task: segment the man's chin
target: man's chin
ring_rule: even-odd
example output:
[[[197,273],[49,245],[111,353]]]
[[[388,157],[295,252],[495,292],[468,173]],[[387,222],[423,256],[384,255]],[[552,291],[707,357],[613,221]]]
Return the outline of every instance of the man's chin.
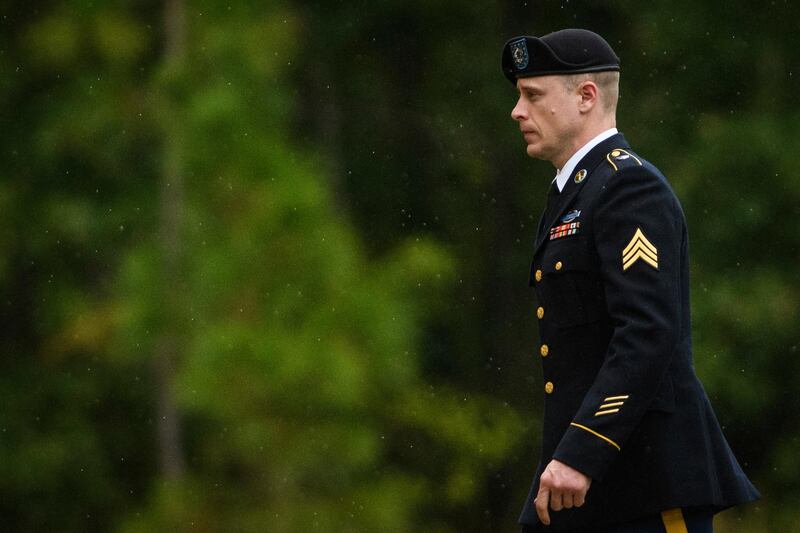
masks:
[[[526,148],[526,152],[529,157],[539,159],[544,159],[542,152],[539,146],[535,144],[528,144]]]

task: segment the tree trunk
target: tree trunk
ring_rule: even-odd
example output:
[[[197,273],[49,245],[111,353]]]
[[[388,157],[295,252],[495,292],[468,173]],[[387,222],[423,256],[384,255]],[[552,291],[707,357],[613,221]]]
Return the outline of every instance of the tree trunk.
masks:
[[[174,392],[176,369],[182,350],[181,322],[184,283],[181,278],[182,250],[183,246],[181,230],[184,198],[183,172],[184,160],[183,133],[173,97],[167,92],[162,101],[163,147],[163,171],[160,195],[159,243],[161,248],[161,285],[162,309],[164,320],[155,346],[154,363],[158,426],[158,450],[161,472],[166,479],[179,479],[184,475],[185,466],[182,447],[180,414],[176,404]],[[165,35],[164,62],[170,79],[181,74],[184,62],[186,25],[184,0],[166,0],[164,13]]]

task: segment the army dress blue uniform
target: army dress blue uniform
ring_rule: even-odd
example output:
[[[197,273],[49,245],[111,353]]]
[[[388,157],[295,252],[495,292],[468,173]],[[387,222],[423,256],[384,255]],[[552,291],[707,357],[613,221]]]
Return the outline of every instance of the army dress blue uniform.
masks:
[[[622,135],[610,130],[599,135],[573,156],[566,166],[578,158],[561,192],[553,185],[538,230],[529,280],[536,292],[544,383],[544,411],[540,462],[519,520],[525,531],[599,531],[622,524],[628,531],[686,530],[682,516],[697,518],[698,530],[710,530],[712,513],[759,498],[758,492],[744,474],[725,439],[692,363],[687,224],[679,202],[661,171],[632,151]],[[620,71],[619,57],[602,37],[588,30],[566,29],[539,37],[520,36],[509,40],[503,48],[502,69],[507,79],[516,86],[518,78]],[[543,471],[553,458],[592,478],[583,507],[550,512],[551,526],[539,523],[534,501]]]
[[[577,170],[561,192],[551,191],[536,240],[530,278],[537,295],[544,387],[544,412],[541,459],[519,522],[534,526],[539,523],[534,504],[542,471],[553,458],[587,474],[593,480],[583,507],[551,512],[551,530],[569,530],[621,523],[675,508],[715,512],[759,497],[731,452],[692,365],[687,226],[681,207],[665,177],[652,165],[633,152],[621,133],[602,141],[576,164]]]

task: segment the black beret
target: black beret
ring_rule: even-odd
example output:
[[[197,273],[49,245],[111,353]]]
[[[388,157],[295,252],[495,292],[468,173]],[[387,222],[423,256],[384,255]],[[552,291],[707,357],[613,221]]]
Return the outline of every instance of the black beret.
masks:
[[[581,29],[564,29],[540,37],[520,36],[511,39],[504,45],[502,55],[502,66],[505,76],[515,85],[518,78],[548,75],[567,75],[581,73],[620,70],[620,61],[610,45],[600,36],[590,31]]]

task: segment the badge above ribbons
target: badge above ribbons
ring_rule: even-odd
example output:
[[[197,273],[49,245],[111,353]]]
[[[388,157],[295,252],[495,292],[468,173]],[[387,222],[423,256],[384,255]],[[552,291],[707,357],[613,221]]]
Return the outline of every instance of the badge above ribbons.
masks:
[[[549,240],[553,240],[578,233],[580,228],[580,221],[576,220],[581,216],[581,210],[572,210],[560,219],[561,224],[557,226],[551,227],[549,234]]]
[[[567,223],[571,222],[581,216],[581,210],[576,209],[569,212],[561,218],[561,222],[563,223]]]

